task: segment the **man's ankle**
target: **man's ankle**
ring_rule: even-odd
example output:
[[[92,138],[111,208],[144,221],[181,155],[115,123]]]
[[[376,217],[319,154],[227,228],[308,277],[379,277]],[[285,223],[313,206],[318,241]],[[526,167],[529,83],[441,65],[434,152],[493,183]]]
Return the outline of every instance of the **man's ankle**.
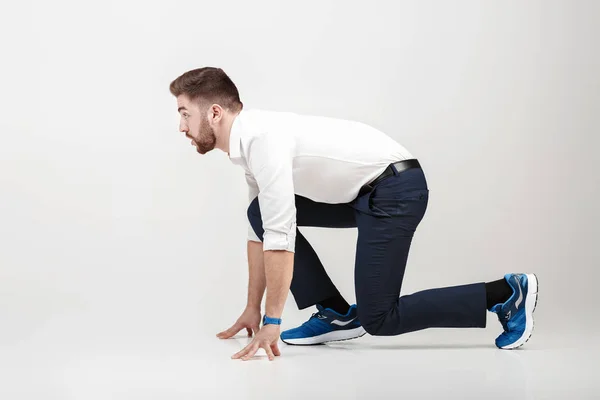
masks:
[[[347,314],[350,308],[350,306],[342,296],[339,294],[329,298],[319,302],[319,304],[325,308],[331,309],[337,313],[343,315]]]
[[[489,310],[497,304],[502,304],[506,302],[513,294],[513,290],[509,284],[507,283],[505,279],[495,281],[491,282],[485,284],[486,288],[486,301],[487,309]]]

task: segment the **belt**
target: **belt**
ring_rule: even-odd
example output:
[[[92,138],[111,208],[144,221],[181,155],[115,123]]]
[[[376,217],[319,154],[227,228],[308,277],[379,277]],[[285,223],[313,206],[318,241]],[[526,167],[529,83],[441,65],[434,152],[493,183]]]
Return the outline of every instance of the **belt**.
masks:
[[[416,159],[408,159],[388,165],[388,167],[376,178],[371,182],[367,184],[363,185],[359,192],[359,195],[362,195],[371,191],[372,191],[375,185],[385,179],[395,174],[394,173],[392,166],[400,173],[406,170],[413,168],[421,168],[420,162]]]

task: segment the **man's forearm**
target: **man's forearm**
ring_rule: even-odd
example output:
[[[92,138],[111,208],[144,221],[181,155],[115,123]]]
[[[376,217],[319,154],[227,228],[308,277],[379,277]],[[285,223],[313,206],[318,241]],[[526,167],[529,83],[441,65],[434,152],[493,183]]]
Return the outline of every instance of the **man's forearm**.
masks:
[[[248,241],[247,247],[249,270],[249,277],[248,292],[247,307],[260,310],[262,300],[266,286],[263,245],[261,242]]]
[[[269,317],[276,318],[280,318],[282,314],[291,284],[293,273],[293,269],[294,253],[286,251],[266,251],[264,254],[264,261],[267,289],[266,307],[265,312]]]

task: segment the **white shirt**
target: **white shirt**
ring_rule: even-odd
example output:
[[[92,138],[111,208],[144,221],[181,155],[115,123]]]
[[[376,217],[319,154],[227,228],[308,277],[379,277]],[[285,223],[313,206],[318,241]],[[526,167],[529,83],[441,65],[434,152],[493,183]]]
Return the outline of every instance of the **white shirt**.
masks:
[[[381,131],[359,122],[324,117],[300,115],[293,113],[256,110],[242,110],[232,124],[229,157],[232,162],[244,168],[249,189],[249,202],[258,196],[264,231],[263,250],[285,250],[293,252],[295,248],[296,222],[295,193],[317,202],[334,204],[347,203],[355,199],[363,185],[372,181],[382,173],[389,164],[414,157],[402,146]],[[260,241],[249,225],[248,240]]]

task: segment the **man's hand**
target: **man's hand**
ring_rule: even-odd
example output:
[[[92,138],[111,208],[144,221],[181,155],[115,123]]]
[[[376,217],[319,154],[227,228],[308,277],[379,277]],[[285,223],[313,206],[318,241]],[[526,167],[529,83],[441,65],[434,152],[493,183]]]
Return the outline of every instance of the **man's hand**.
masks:
[[[226,339],[230,338],[234,336],[243,329],[246,328],[248,335],[248,337],[252,337],[253,331],[255,335],[259,332],[259,328],[261,320],[261,316],[260,309],[249,308],[247,307],[242,314],[234,324],[228,329],[224,331],[217,334],[217,337],[221,339]]]
[[[242,360],[247,361],[255,355],[259,348],[263,348],[267,354],[269,360],[272,361],[275,356],[280,356],[281,354],[278,345],[278,341],[280,334],[280,326],[278,325],[269,324],[264,326],[260,330],[255,336],[251,343],[239,352],[232,356],[233,359],[237,359],[241,358]]]

